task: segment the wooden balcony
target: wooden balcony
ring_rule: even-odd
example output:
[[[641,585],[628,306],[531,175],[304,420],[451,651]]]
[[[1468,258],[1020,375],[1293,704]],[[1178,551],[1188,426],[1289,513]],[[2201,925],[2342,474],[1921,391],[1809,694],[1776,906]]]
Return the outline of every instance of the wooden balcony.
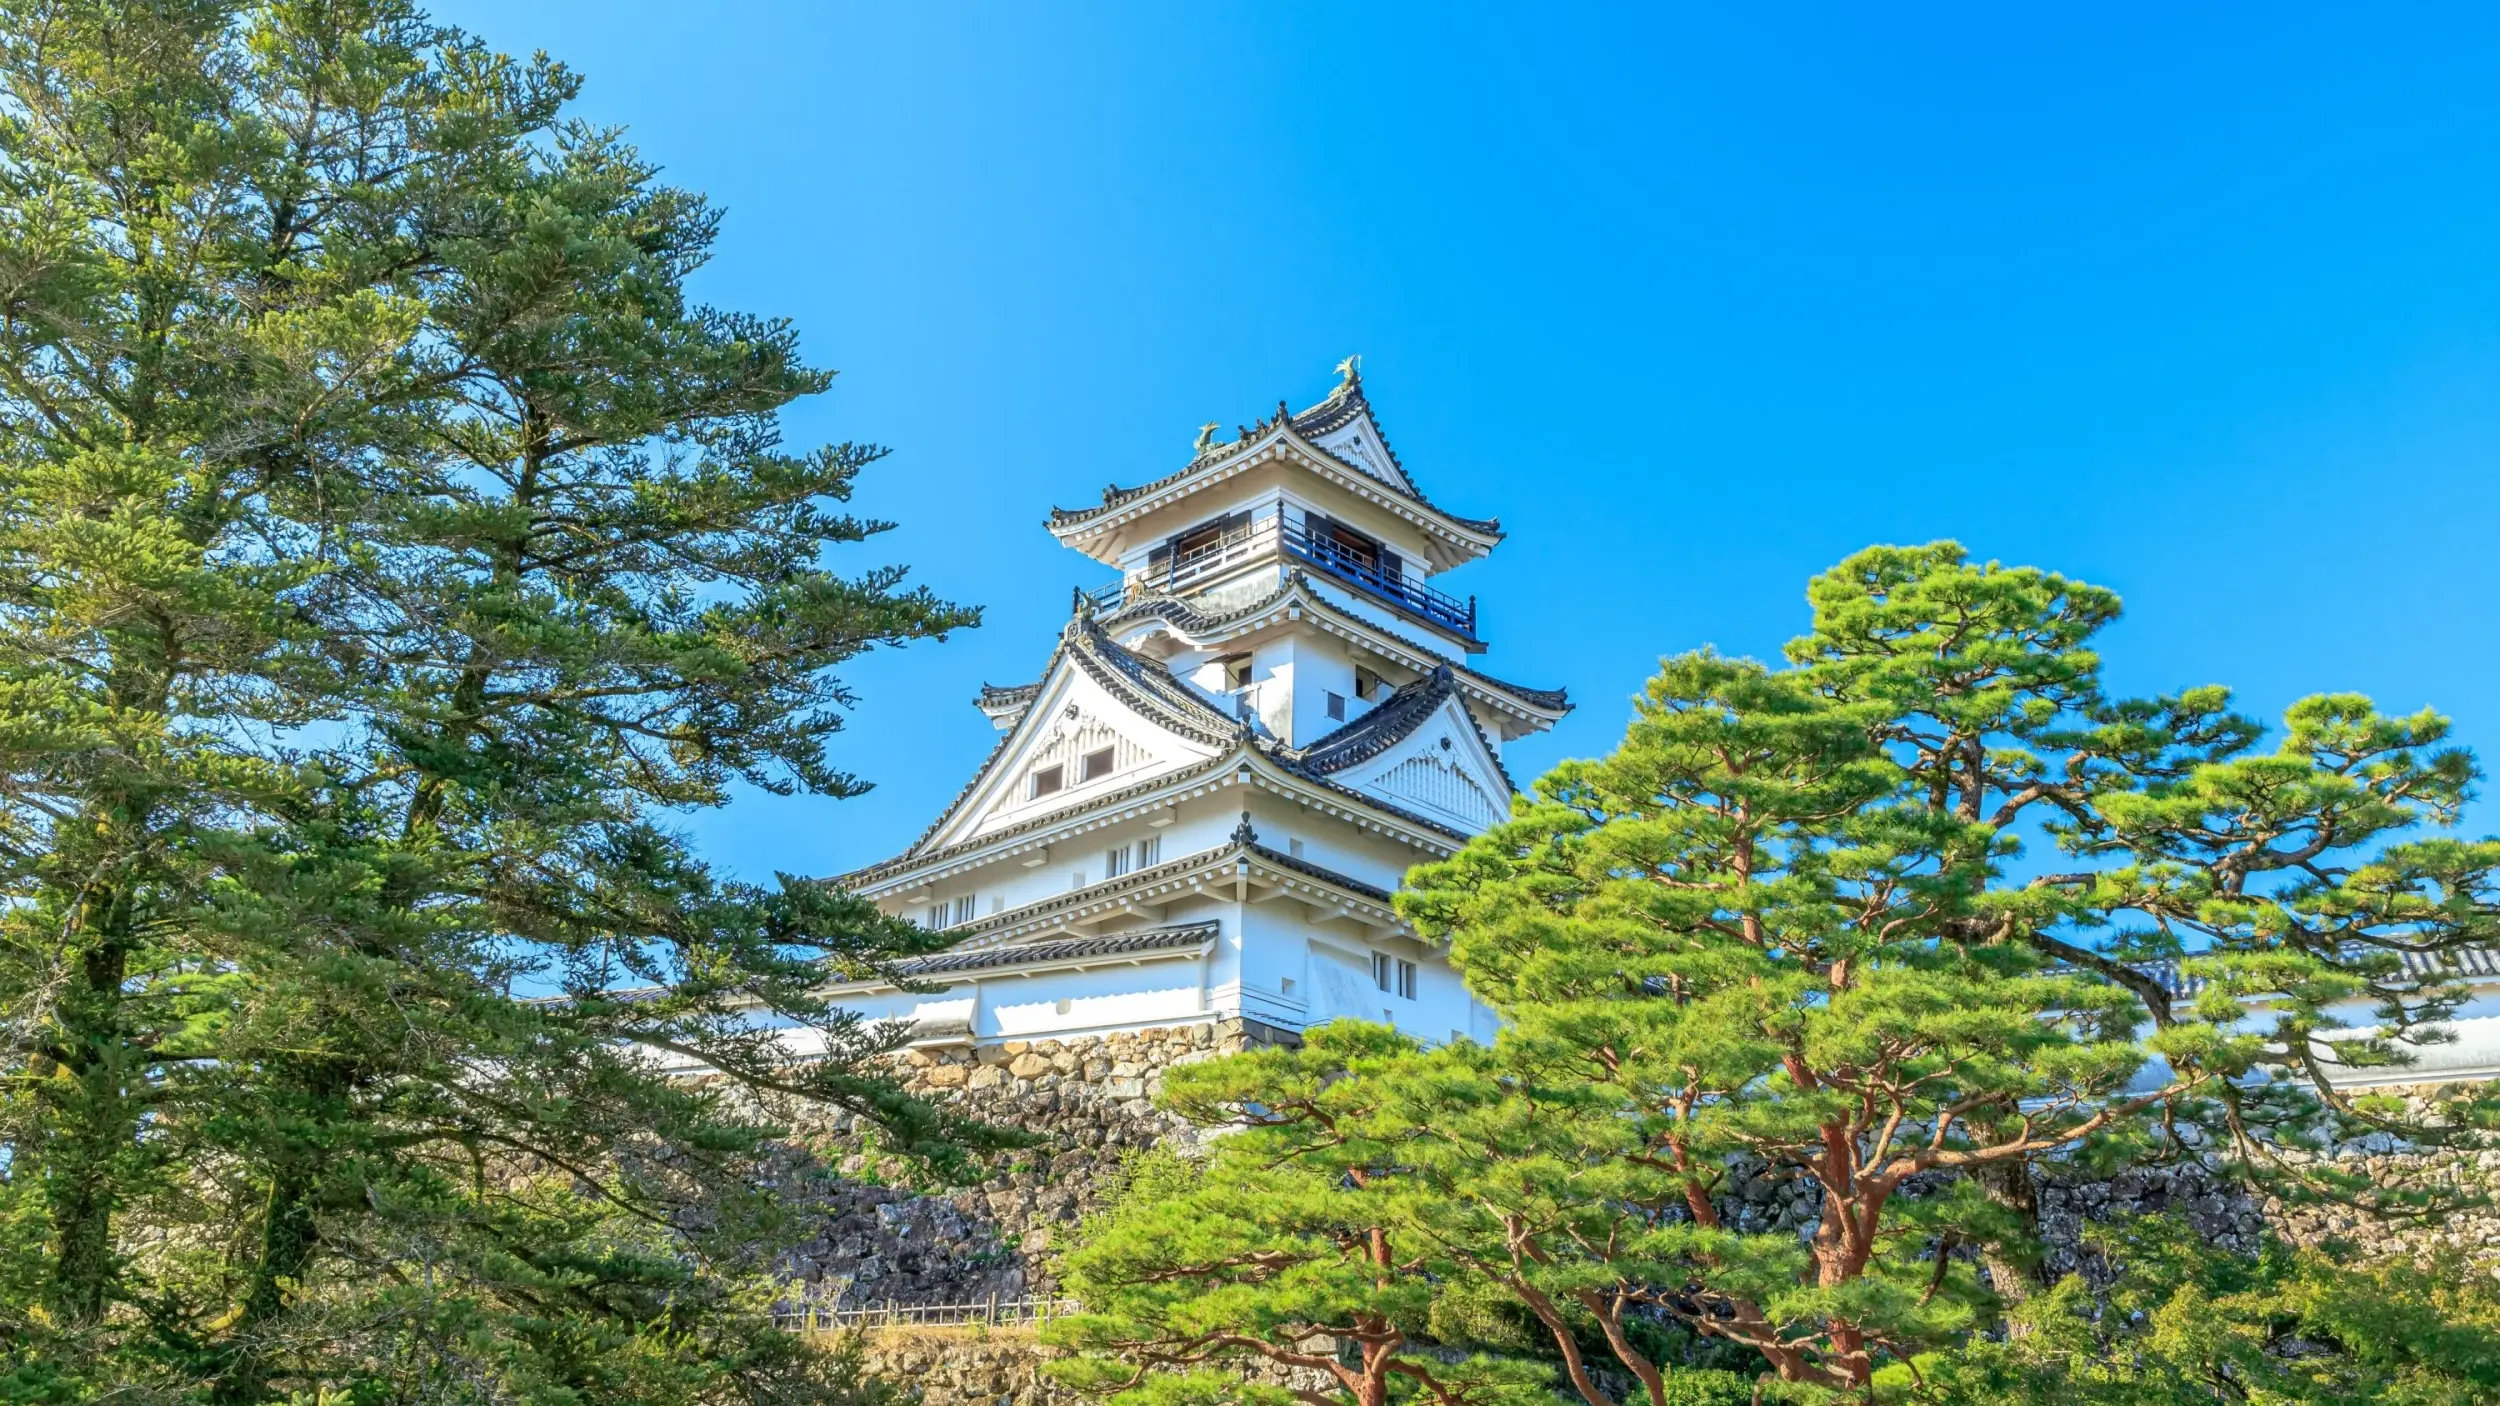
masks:
[[[1401,571],[1383,568],[1380,553],[1350,547],[1334,538],[1314,536],[1296,524],[1269,519],[1174,556],[1152,568],[1087,593],[1098,607],[1108,610],[1124,604],[1142,590],[1176,595],[1258,557],[1279,555],[1304,562],[1324,576],[1384,602],[1402,612],[1475,641],[1477,604],[1472,596],[1463,600],[1407,579]]]

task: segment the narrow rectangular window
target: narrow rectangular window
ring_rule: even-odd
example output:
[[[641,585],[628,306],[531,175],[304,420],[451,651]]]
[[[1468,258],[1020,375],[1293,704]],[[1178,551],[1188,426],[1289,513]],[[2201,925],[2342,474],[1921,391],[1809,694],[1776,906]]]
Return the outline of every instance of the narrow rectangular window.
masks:
[[[1062,766],[1053,765],[1037,769],[1032,776],[1031,796],[1038,797],[1054,793],[1064,787],[1064,770]]]
[[[1385,992],[1393,990],[1393,959],[1386,953],[1376,952],[1372,954],[1374,980],[1378,989]]]
[[[1382,690],[1382,680],[1378,674],[1367,668],[1358,666],[1355,671],[1355,697],[1365,701],[1372,701]]]
[[[1160,862],[1160,836],[1152,836],[1137,842],[1136,846],[1138,867],[1143,868],[1152,866]]]
[[[947,926],[948,907],[944,902],[929,905],[925,915],[924,926],[932,930],[941,929]]]
[[[953,925],[960,925],[968,923],[974,918],[976,911],[976,895],[967,894],[959,897],[954,901],[953,916]]]
[[[1406,999],[1414,999],[1416,994],[1417,976],[1417,968],[1415,963],[1401,960],[1397,964],[1397,996]]]
[[[1088,782],[1110,775],[1115,768],[1116,752],[1114,748],[1103,748],[1087,753],[1081,760],[1080,780]]]
[[[1324,691],[1326,716],[1332,720],[1343,720],[1346,716],[1346,700],[1344,696],[1333,691]]]
[[[1126,846],[1115,846],[1106,851],[1106,863],[1104,871],[1106,878],[1116,878],[1129,871],[1130,848]]]
[[[1224,669],[1225,690],[1232,691],[1248,687],[1252,681],[1252,658],[1248,655],[1238,655],[1222,661]]]

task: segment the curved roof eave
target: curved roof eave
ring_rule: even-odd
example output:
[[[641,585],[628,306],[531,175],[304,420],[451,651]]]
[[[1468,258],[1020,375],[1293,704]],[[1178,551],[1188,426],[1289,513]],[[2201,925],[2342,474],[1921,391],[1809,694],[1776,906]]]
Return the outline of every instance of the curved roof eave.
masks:
[[[1173,597],[1142,597],[1100,617],[1111,624],[1136,616],[1153,614],[1193,643],[1242,624],[1255,629],[1267,622],[1259,618],[1296,603],[1289,596],[1327,612],[1352,630],[1402,647],[1419,661],[1444,662],[1427,646],[1352,613],[1316,589],[1304,572],[1292,571],[1275,592],[1232,610],[1211,615]],[[1548,722],[1557,721],[1574,709],[1566,689],[1538,689],[1505,681],[1458,664],[1450,664],[1465,691],[1489,701],[1507,700],[1518,713]],[[1432,663],[1417,662],[1418,672],[1428,672]]]
[[[1193,478],[1224,468],[1226,477],[1264,459],[1266,452],[1288,442],[1313,459],[1313,467],[1333,466],[1338,475],[1353,476],[1339,485],[1376,500],[1423,526],[1437,527],[1457,546],[1481,556],[1504,537],[1498,519],[1471,519],[1446,511],[1425,495],[1394,449],[1362,389],[1359,372],[1350,370],[1320,403],[1296,413],[1280,402],[1276,416],[1249,427],[1232,443],[1209,447],[1175,473],[1130,487],[1106,486],[1102,503],[1085,509],[1052,509],[1045,525],[1062,540],[1091,536],[1110,524],[1105,518],[1128,519],[1123,509],[1181,490],[1194,491]],[[1387,453],[1400,483],[1393,483],[1313,443],[1314,439],[1361,420]]]

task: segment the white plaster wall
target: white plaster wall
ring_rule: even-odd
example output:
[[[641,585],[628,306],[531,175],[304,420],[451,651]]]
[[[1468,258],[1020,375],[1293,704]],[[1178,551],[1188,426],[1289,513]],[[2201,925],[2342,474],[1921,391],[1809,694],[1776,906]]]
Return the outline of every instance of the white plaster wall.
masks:
[[[1261,792],[1251,806],[1253,821],[1262,845],[1291,854],[1293,840],[1302,840],[1302,859],[1387,890],[1399,887],[1408,868],[1431,857],[1426,851],[1304,808],[1283,797]]]
[[[977,917],[1064,894],[1079,886],[1075,879],[1082,872],[1085,885],[1102,882],[1109,848],[1153,836],[1161,836],[1160,864],[1224,845],[1238,818],[1237,810],[1218,797],[1200,797],[1173,810],[1174,823],[1157,829],[1144,817],[1093,830],[1044,848],[1006,857],[953,876],[931,887],[932,897],[907,900],[899,895],[879,901],[887,912],[918,921],[932,902],[951,901],[966,892],[975,895]],[[1025,862],[1040,857],[1039,865]]]

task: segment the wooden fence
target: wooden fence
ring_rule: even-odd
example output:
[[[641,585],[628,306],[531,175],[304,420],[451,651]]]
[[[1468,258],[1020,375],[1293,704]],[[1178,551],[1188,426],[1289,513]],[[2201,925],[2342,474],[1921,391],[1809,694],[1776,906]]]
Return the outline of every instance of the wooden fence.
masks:
[[[817,1333],[906,1326],[945,1327],[996,1327],[1036,1325],[1080,1311],[1076,1300],[1026,1297],[1009,1299],[993,1295],[985,1301],[951,1304],[904,1304],[891,1301],[854,1307],[803,1304],[786,1312],[782,1319],[802,1332]]]

